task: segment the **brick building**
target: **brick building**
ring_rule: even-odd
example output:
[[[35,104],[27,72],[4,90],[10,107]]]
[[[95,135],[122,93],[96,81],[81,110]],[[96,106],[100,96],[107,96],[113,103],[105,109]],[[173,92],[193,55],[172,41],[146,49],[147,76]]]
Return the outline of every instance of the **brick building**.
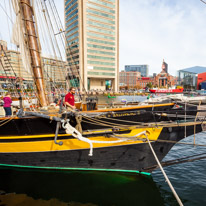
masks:
[[[22,59],[19,51],[11,50],[10,51],[7,47],[7,42],[2,40],[0,40],[0,59],[1,63],[0,68],[0,86],[7,87],[5,84],[7,84],[13,80],[13,82],[16,78],[20,78],[24,80],[23,82],[26,88],[33,88],[34,84],[32,76],[32,72],[28,72],[24,67]],[[42,62],[44,74],[45,81],[47,82],[48,86],[49,87],[50,87],[55,83],[57,87],[66,87],[65,76],[67,75],[66,66],[66,62],[63,61],[59,59],[51,57],[42,57]]]
[[[140,77],[142,78],[138,78],[136,84],[138,88],[145,88],[147,84],[152,83],[150,84],[154,85],[154,78],[148,77]]]
[[[162,67],[162,71],[158,74],[153,75],[153,77],[146,77],[138,78],[136,83],[138,87],[145,88],[148,83],[151,83],[153,86],[161,88],[162,87],[171,87],[176,85],[177,83],[177,77],[174,77],[168,73],[168,65],[163,59]]]
[[[119,82],[121,86],[126,86],[130,88],[134,88],[136,87],[136,83],[138,78],[141,78],[141,74],[140,72],[128,71],[130,72],[122,71],[119,74]]]
[[[176,85],[177,83],[177,77],[174,77],[168,73],[168,65],[163,59],[162,67],[162,71],[157,75],[153,77],[154,79],[154,83],[153,85],[160,88],[163,87],[171,87]]]

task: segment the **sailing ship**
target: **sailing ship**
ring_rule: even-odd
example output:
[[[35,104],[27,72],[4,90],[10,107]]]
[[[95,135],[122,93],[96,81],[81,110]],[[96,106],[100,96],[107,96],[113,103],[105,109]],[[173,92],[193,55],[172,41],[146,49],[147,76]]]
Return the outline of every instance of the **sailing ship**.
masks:
[[[203,121],[198,118],[197,114],[199,111],[197,106],[189,105],[180,105],[177,108],[175,103],[159,104],[97,110],[95,103],[91,99],[86,105],[86,111],[81,111],[77,112],[64,110],[62,105],[64,96],[62,94],[62,100],[59,110],[49,108],[45,88],[45,84],[41,64],[41,59],[38,39],[35,25],[34,24],[34,12],[30,0],[18,1],[14,1],[16,8],[16,13],[21,14],[21,21],[23,18],[22,30],[21,32],[27,36],[27,42],[29,46],[29,53],[27,58],[31,57],[30,61],[36,86],[40,108],[33,111],[28,111],[21,106],[16,116],[8,118],[0,117],[0,166],[51,169],[93,170],[117,171],[152,172],[150,168],[156,165],[156,161],[151,151],[148,143],[150,142],[160,162],[174,145],[182,139],[188,136],[202,131],[202,127]]]

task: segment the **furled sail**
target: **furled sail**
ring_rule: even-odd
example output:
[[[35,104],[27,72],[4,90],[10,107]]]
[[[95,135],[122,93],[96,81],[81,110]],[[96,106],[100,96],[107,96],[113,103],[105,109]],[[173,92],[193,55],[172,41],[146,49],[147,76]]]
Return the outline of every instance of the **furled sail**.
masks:
[[[40,51],[40,46],[38,40],[37,29],[34,23],[34,19],[35,19],[34,15],[34,11],[31,3],[30,0],[26,0],[22,1],[18,0],[12,0],[13,7],[17,18],[15,27],[13,31],[13,35],[14,41],[15,42],[19,45],[21,51],[22,59],[25,68],[28,72],[32,73],[33,78],[35,83],[39,101],[42,107],[46,107],[48,103],[47,104],[47,99],[43,74]]]
[[[11,39],[13,44],[17,45],[18,48],[19,46],[20,52],[20,53],[23,65],[26,71],[30,74],[32,74],[31,63],[30,57],[29,59],[30,54],[27,42],[26,33],[25,29],[24,28],[24,22],[23,22],[19,5],[19,1],[17,0],[12,0],[12,3],[14,11],[16,15],[16,20],[13,26],[12,33],[12,39]]]

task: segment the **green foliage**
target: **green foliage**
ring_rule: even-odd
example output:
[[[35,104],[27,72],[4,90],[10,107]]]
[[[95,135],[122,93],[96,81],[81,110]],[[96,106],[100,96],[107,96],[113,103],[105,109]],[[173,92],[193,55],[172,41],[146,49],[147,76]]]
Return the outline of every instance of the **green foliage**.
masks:
[[[150,82],[145,86],[148,88],[152,88],[153,86],[151,82]]]

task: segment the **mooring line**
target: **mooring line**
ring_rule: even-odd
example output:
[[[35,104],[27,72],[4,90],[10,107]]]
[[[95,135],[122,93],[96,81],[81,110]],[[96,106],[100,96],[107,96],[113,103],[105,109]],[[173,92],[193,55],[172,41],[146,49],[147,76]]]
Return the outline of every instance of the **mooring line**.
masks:
[[[180,199],[172,185],[163,168],[161,165],[161,163],[160,163],[156,154],[146,134],[145,135],[146,137],[151,150],[161,170],[166,180],[166,182],[167,182],[175,197],[180,206],[183,206],[183,204]]]
[[[194,125],[194,137],[193,142],[195,146],[195,137],[196,129],[196,125]],[[195,121],[195,123],[199,114],[199,112],[196,113]],[[199,103],[198,110],[199,110],[201,104],[201,100]]]

